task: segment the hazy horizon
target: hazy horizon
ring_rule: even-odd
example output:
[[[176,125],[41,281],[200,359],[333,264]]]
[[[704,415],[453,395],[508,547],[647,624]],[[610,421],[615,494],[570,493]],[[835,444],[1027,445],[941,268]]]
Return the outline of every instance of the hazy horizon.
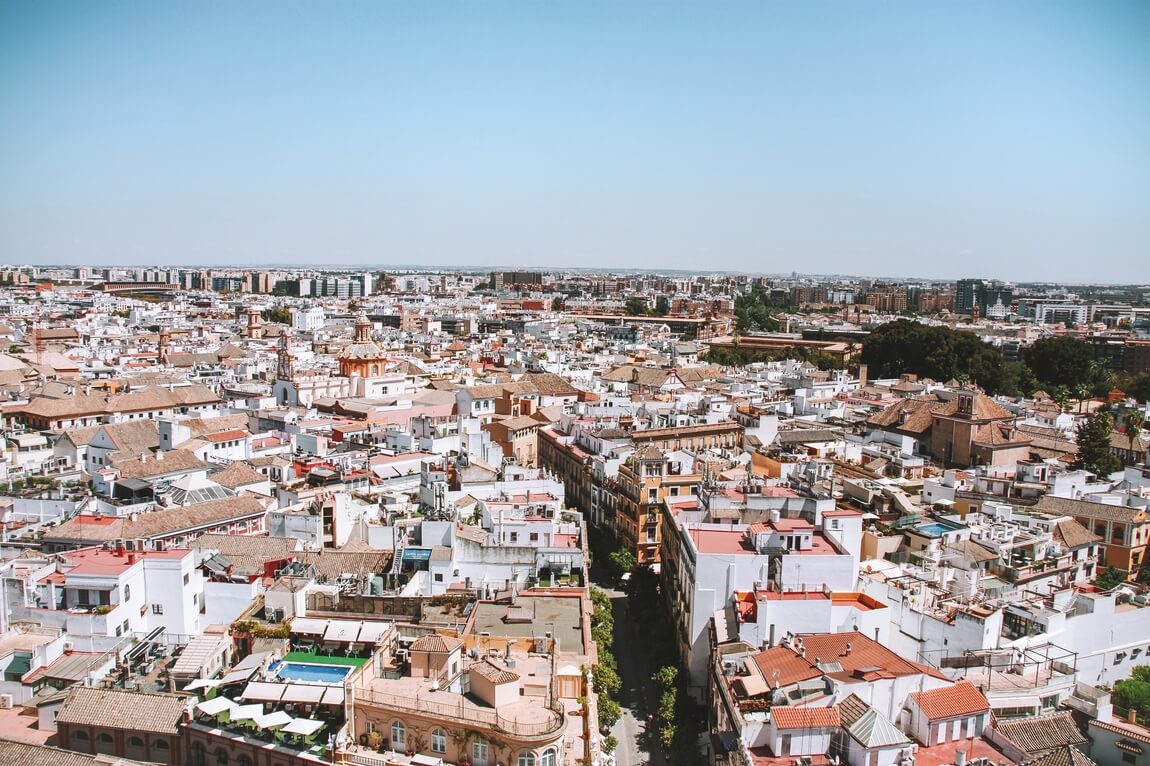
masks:
[[[484,266],[865,275],[943,280],[977,276],[1017,282],[1142,283],[1150,276],[1150,3],[1132,1],[891,2],[547,3],[511,2],[147,2],[143,0],[12,0],[0,6],[0,256],[7,263],[170,266],[183,264],[464,268]]]

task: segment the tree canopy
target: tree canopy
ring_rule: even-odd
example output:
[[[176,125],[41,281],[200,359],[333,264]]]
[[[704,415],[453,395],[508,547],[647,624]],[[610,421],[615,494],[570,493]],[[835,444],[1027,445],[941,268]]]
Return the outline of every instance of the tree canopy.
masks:
[[[1113,428],[1113,417],[1109,411],[1102,410],[1090,416],[1078,427],[1077,441],[1079,450],[1076,466],[1101,476],[1105,476],[1122,469],[1121,460],[1111,451],[1110,438]]]
[[[1030,384],[1021,365],[1006,363],[999,351],[970,332],[939,326],[931,326],[905,319],[900,319],[881,326],[870,334],[864,345],[861,361],[868,365],[872,378],[895,377],[904,373],[911,373],[941,381],[953,379],[975,382],[990,394],[1024,394],[1024,385]]]
[[[1062,336],[1058,337],[1041,338],[1024,351],[1023,358],[1040,384],[1048,388],[1061,385],[1071,389],[1083,384],[1092,384],[1097,371],[1094,352],[1088,344],[1076,338]]]
[[[768,293],[761,289],[756,289],[737,297],[735,301],[736,329],[739,334],[746,334],[752,332],[774,332],[779,330],[781,326],[779,322],[775,317],[775,308],[772,304]]]

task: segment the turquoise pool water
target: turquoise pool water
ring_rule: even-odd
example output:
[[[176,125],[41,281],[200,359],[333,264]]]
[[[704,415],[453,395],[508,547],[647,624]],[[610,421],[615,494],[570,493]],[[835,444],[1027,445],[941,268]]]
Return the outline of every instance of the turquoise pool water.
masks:
[[[294,681],[333,684],[341,684],[354,669],[350,666],[338,665],[322,665],[293,662],[281,662],[274,669],[277,677],[286,681]]]
[[[949,527],[937,523],[921,525],[918,529],[925,534],[935,536],[941,536],[947,532],[952,531]]]

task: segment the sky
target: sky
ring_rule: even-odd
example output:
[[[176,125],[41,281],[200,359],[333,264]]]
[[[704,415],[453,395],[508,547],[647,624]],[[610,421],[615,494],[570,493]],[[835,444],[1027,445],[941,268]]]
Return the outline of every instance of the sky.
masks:
[[[0,4],[0,263],[210,265],[528,266],[826,273],[934,278],[989,277],[1020,281],[1150,282],[1150,3],[1145,0],[813,0],[741,2],[338,0],[3,0]]]

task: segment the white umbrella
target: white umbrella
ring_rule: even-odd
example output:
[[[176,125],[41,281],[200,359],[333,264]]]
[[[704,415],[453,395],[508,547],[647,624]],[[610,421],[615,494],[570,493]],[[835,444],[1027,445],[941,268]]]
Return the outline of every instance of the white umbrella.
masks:
[[[252,704],[234,707],[230,714],[231,721],[237,721],[249,719],[255,719],[263,715],[263,704]]]
[[[290,723],[295,719],[289,714],[283,711],[275,711],[269,714],[255,717],[254,720],[257,726],[263,729],[273,728],[279,726],[283,726]]]
[[[217,680],[201,679],[195,679],[184,688],[185,691],[189,691],[204,688],[214,688],[220,686],[221,682]]]
[[[217,715],[222,712],[234,709],[238,707],[236,703],[225,697],[217,697],[210,700],[198,703],[195,707],[200,711],[209,715]]]
[[[316,732],[324,726],[323,722],[311,719],[307,719],[295,718],[281,730],[285,732],[307,736]]]

